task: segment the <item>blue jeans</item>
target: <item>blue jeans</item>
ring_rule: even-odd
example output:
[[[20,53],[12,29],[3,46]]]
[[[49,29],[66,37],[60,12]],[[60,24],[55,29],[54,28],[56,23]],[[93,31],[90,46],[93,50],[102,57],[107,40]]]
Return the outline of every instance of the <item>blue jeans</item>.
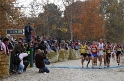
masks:
[[[18,69],[19,73],[23,73],[24,65],[19,65],[19,71]]]
[[[48,68],[46,67],[45,67],[41,69],[41,72],[44,73],[44,72],[49,73],[50,72]]]
[[[26,38],[26,43],[30,42],[32,38],[31,35],[27,35],[25,36]]]

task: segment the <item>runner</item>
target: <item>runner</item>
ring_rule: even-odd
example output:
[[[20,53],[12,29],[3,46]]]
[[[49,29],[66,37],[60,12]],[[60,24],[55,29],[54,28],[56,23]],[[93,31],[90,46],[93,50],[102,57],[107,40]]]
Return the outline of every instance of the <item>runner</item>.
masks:
[[[87,65],[87,69],[89,64],[90,63],[91,55],[91,45],[89,41],[87,44],[87,56],[86,57],[88,61]]]
[[[110,42],[107,42],[106,51],[106,59],[107,67],[111,66],[110,65],[110,60],[112,48]]]
[[[122,46],[122,54],[121,59],[124,55],[124,43]]]
[[[103,58],[104,56],[104,67],[106,67],[106,48],[107,44],[105,39],[103,43],[104,43],[104,44],[103,48],[104,46],[103,54],[104,52]]]
[[[86,46],[84,42],[83,41],[81,48],[81,52],[80,50],[81,54],[81,57],[82,61],[81,59],[82,67],[83,69],[83,64],[86,59],[86,54],[87,56],[86,51]]]
[[[98,44],[98,51],[99,49],[98,54],[98,58],[100,63],[99,66],[99,70],[102,66],[101,67],[102,64],[102,60],[104,53],[103,54],[104,47],[103,49],[104,45],[102,39],[100,39],[100,42]]]
[[[112,46],[112,57],[115,61],[116,51],[116,44],[115,42]]]
[[[92,60],[92,69],[93,67],[94,69],[95,61],[97,61],[98,54],[97,56],[98,49],[96,44],[94,40],[93,43],[91,47]]]
[[[116,55],[116,59],[119,66],[120,63],[120,58],[122,51],[122,47],[120,41],[119,41],[116,47],[117,52]]]

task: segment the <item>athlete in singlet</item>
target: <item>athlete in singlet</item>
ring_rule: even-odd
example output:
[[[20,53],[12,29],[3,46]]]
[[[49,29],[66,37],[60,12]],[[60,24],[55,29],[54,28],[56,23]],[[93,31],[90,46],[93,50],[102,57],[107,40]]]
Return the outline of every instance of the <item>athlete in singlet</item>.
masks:
[[[116,44],[115,42],[112,46],[112,57],[115,61],[116,51]]]
[[[110,60],[112,49],[110,42],[107,42],[106,51],[106,57],[107,67],[111,66],[110,65]]]
[[[124,55],[124,43],[122,46],[122,56],[120,57],[123,57]]]
[[[80,53],[81,51],[81,59],[82,67],[83,69],[83,64],[86,59],[86,54],[87,56],[86,51],[86,46],[84,42],[83,41],[81,48]]]
[[[90,62],[91,56],[91,45],[89,41],[87,44],[86,50],[87,52],[87,56],[86,57],[88,61],[87,65],[87,69]]]
[[[103,54],[104,60],[104,67],[106,67],[106,49],[107,43],[105,39],[103,42],[104,45],[103,46],[104,49],[103,50],[104,56]]]
[[[98,49],[96,43],[95,45],[95,41],[93,41],[93,43],[91,47],[92,60],[92,69],[93,67],[94,69],[95,61],[97,61],[98,54],[97,56]]]
[[[101,67],[102,63],[102,59],[104,54],[103,49],[104,51],[104,45],[102,39],[100,39],[100,42],[98,44],[98,58],[100,63],[99,66],[99,70]]]
[[[116,55],[116,59],[119,66],[120,63],[120,58],[122,51],[122,47],[120,42],[119,41],[116,47],[117,52]]]

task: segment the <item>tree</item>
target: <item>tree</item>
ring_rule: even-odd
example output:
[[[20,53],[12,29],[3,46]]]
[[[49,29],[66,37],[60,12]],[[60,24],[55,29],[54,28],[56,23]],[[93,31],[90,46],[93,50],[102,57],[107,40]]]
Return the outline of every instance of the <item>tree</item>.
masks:
[[[38,19],[39,19],[38,24],[39,22],[38,29],[39,29],[43,32],[41,32],[43,37],[44,36],[50,37],[51,35],[51,37],[55,36],[56,38],[57,34],[55,33],[58,33],[54,30],[56,30],[60,27],[61,27],[60,23],[59,23],[61,20],[61,12],[57,6],[58,5],[52,4],[47,4],[43,6],[44,10],[44,12],[39,14]]]
[[[68,8],[68,6],[73,4],[74,2],[74,0],[62,0],[62,1],[64,5],[66,10],[64,12],[65,19],[67,20],[66,23],[67,21],[67,25],[65,25],[69,27],[67,27],[68,29],[68,35],[70,32],[70,40],[72,41],[74,39],[73,36],[73,30],[72,26],[73,22],[72,23],[73,13],[73,8],[71,7]],[[67,8],[68,10],[70,12],[67,12]]]
[[[103,37],[104,33],[104,29],[105,31],[104,27],[103,29],[104,21],[101,14],[99,13],[100,7],[99,9],[100,4],[100,0],[90,0],[83,2],[79,1],[75,2],[70,5],[66,7],[65,16],[67,20],[69,20],[68,18],[71,12],[73,14],[72,17],[72,26],[73,32],[75,39],[88,40],[97,40],[99,38]]]
[[[1,0],[0,3],[0,28],[1,36],[7,35],[6,34],[6,29],[10,28],[8,29],[13,28],[21,28],[23,24],[24,20],[22,17],[24,17],[20,11],[18,7],[17,9],[14,5],[16,2],[16,0]]]
[[[1,0],[0,3],[0,26],[1,32],[1,36],[4,34],[5,35],[4,31],[5,33],[5,29],[8,25],[9,24],[8,20],[9,14],[10,16],[12,12],[11,11],[11,7],[12,7],[14,6],[10,4],[16,0],[9,1],[7,0]]]
[[[101,10],[103,14],[104,12],[104,18],[106,21],[106,25],[105,26],[107,30],[108,30],[106,35],[106,39],[113,42],[117,42],[119,40],[123,41],[124,40],[123,36],[124,34],[124,30],[123,32],[124,28],[124,23],[123,25],[124,21],[124,9],[123,11],[124,5],[124,0],[118,0],[120,1],[116,0],[102,0],[101,5]]]

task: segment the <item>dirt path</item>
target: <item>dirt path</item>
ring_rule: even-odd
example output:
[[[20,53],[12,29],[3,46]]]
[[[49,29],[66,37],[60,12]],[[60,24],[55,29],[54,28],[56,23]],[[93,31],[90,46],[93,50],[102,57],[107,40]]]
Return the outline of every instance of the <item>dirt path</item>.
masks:
[[[111,60],[111,66],[110,68],[102,69],[90,69],[91,68],[91,64],[90,62],[89,69],[86,68],[82,69],[81,67],[81,63],[80,60],[71,60],[69,61],[61,62],[50,64],[52,65],[47,66],[50,70],[51,72],[50,73],[45,75],[46,74],[38,73],[38,69],[36,68],[31,68],[27,70],[28,71],[22,74],[12,75],[12,76],[2,80],[3,81],[124,81],[123,76],[124,78],[124,73],[119,71],[123,69],[124,69],[124,67],[119,66],[118,67],[116,62],[115,60]],[[83,65],[86,65],[86,61],[85,64]]]

